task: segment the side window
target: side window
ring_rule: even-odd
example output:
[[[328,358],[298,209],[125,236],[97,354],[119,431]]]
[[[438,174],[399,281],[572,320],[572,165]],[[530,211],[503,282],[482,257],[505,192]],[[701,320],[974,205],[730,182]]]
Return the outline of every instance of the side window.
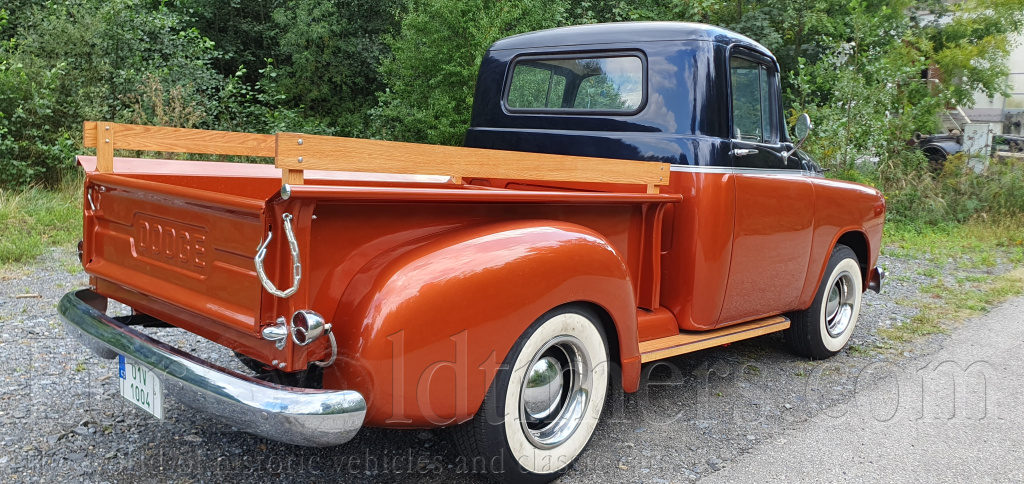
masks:
[[[772,143],[775,139],[775,123],[772,114],[769,73],[765,66],[739,57],[731,57],[730,62],[732,89],[732,110],[733,126],[732,139],[760,143]]]
[[[552,70],[520,62],[515,68],[508,97],[508,106],[514,108],[541,109],[562,107],[562,99],[564,94],[566,79],[563,75],[557,75]]]
[[[545,56],[527,57],[517,60],[513,67],[505,104],[510,111],[535,112],[558,114],[587,114],[598,112],[630,114],[638,111],[644,102],[644,63],[636,54],[589,56]]]
[[[583,77],[575,96],[574,108],[592,110],[614,110],[629,111],[634,110],[639,106],[642,99],[642,65],[637,57],[605,59],[605,66],[593,66],[592,71],[601,73]]]

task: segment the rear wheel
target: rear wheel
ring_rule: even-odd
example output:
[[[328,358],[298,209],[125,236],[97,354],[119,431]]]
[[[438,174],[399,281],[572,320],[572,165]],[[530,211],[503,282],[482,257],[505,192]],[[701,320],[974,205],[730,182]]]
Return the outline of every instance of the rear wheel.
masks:
[[[468,463],[482,459],[485,471],[498,482],[533,483],[549,482],[565,473],[590,441],[602,410],[608,386],[608,353],[605,336],[594,313],[581,306],[566,306],[548,312],[531,325],[515,344],[495,377],[480,409],[472,420],[455,429],[455,441]]]
[[[944,165],[947,159],[947,154],[943,149],[936,147],[928,147],[921,150],[927,159],[929,168],[932,172],[937,174],[942,172],[944,168]]]
[[[790,347],[795,353],[815,359],[823,359],[833,356],[843,349],[850,339],[858,319],[863,289],[862,277],[857,257],[853,250],[843,244],[837,244],[833,250],[812,306],[806,310],[791,314],[791,327],[785,331],[785,338]]]

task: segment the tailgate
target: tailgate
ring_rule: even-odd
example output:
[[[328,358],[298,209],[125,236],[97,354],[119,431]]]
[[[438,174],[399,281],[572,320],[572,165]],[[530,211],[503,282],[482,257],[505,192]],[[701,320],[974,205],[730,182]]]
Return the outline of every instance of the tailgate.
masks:
[[[263,200],[108,174],[90,175],[86,183],[85,224],[83,261],[89,274],[246,332],[256,332],[262,291],[254,267],[253,259],[262,236]]]

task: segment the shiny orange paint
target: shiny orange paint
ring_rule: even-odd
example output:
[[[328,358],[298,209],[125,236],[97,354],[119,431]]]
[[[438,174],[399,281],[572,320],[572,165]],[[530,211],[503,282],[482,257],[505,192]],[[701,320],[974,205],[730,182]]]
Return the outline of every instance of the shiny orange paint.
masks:
[[[674,314],[681,330],[710,330],[717,326],[725,297],[733,246],[735,199],[735,175],[728,173],[710,173],[686,171],[673,171],[671,184],[662,192],[681,194],[686,202],[669,208],[671,215],[663,229],[670,236],[663,244],[661,305]],[[659,335],[642,335],[641,341],[659,337]]]
[[[574,223],[529,219],[500,221],[450,229],[440,234],[411,240],[377,255],[356,272],[340,298],[324,294],[317,298],[339,302],[335,315],[340,354],[347,356],[347,365],[336,365],[325,373],[325,385],[345,383],[346,387],[378,397],[370,402],[366,421],[374,425],[413,423],[426,419],[436,425],[465,420],[475,413],[497,365],[503,362],[511,345],[533,321],[549,309],[580,300],[601,308],[617,325],[620,355],[630,365],[638,356],[634,321],[635,301],[622,295],[631,293],[629,271],[619,254],[599,233]],[[381,398],[381,389],[391,389],[391,398]],[[372,218],[380,212],[370,210],[367,216]],[[431,217],[425,213],[416,213],[417,217]]]
[[[862,268],[865,288],[869,281],[868,275],[870,270],[876,267],[881,243],[885,211],[885,199],[877,189],[857,184],[821,178],[813,180],[816,214],[808,267],[801,296],[797,303],[798,308],[809,307],[817,289],[817,283],[823,276],[831,250],[842,237],[849,237],[861,240],[865,245],[863,252],[858,254]]]
[[[283,351],[259,336],[263,328],[302,309],[315,310],[331,322],[339,347],[338,361],[324,371],[323,386],[357,390],[368,400],[367,425],[425,427],[463,422],[475,413],[490,382],[515,340],[540,314],[566,303],[590,304],[604,315],[625,391],[636,391],[640,373],[639,343],[669,336],[680,330],[701,331],[809,307],[831,250],[838,241],[863,240],[865,273],[876,264],[885,204],[879,193],[871,188],[809,176],[705,171],[673,171],[661,194],[643,194],[643,187],[561,184],[542,186],[475,178],[463,186],[438,177],[305,172],[306,185],[292,187],[287,200],[279,194],[280,171],[269,165],[114,159],[114,174],[96,174],[92,157],[79,158],[87,173],[83,264],[98,292],[263,362],[283,361],[285,371],[297,371],[330,355],[326,338],[302,348],[288,341]],[[251,261],[268,231],[273,234],[266,261],[267,276],[279,289],[291,285],[291,263],[281,219],[291,213],[303,271],[299,290],[289,298],[275,298],[260,286]]]
[[[720,173],[695,171],[673,171],[671,185],[662,192],[682,194],[687,202],[669,207],[664,231],[661,304],[675,315],[680,329],[686,331],[703,331],[809,307],[823,275],[832,248],[844,236],[859,235],[865,242],[865,250],[860,256],[866,291],[869,271],[876,266],[885,212],[884,199],[878,190],[858,184],[811,176],[795,171],[730,172]],[[641,335],[641,342],[659,337],[653,332]]]
[[[760,318],[796,308],[804,281],[802,275],[806,273],[816,207],[811,179],[798,172],[791,174],[740,174],[735,176],[736,204],[732,255],[725,298],[719,324]]]

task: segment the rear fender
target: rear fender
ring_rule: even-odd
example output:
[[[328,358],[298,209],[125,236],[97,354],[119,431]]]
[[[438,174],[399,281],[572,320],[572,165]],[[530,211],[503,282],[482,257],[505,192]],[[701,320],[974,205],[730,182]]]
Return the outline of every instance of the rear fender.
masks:
[[[512,345],[534,320],[552,308],[575,301],[593,303],[605,311],[615,326],[625,381],[639,378],[639,361],[634,298],[628,270],[621,256],[600,234],[579,225],[544,220],[504,222],[456,229],[390,250],[370,261],[350,283],[339,302],[333,321],[339,347],[339,362],[325,370],[324,387],[357,390],[367,398],[367,425],[418,427],[455,424],[471,418],[477,411],[490,384]]]

